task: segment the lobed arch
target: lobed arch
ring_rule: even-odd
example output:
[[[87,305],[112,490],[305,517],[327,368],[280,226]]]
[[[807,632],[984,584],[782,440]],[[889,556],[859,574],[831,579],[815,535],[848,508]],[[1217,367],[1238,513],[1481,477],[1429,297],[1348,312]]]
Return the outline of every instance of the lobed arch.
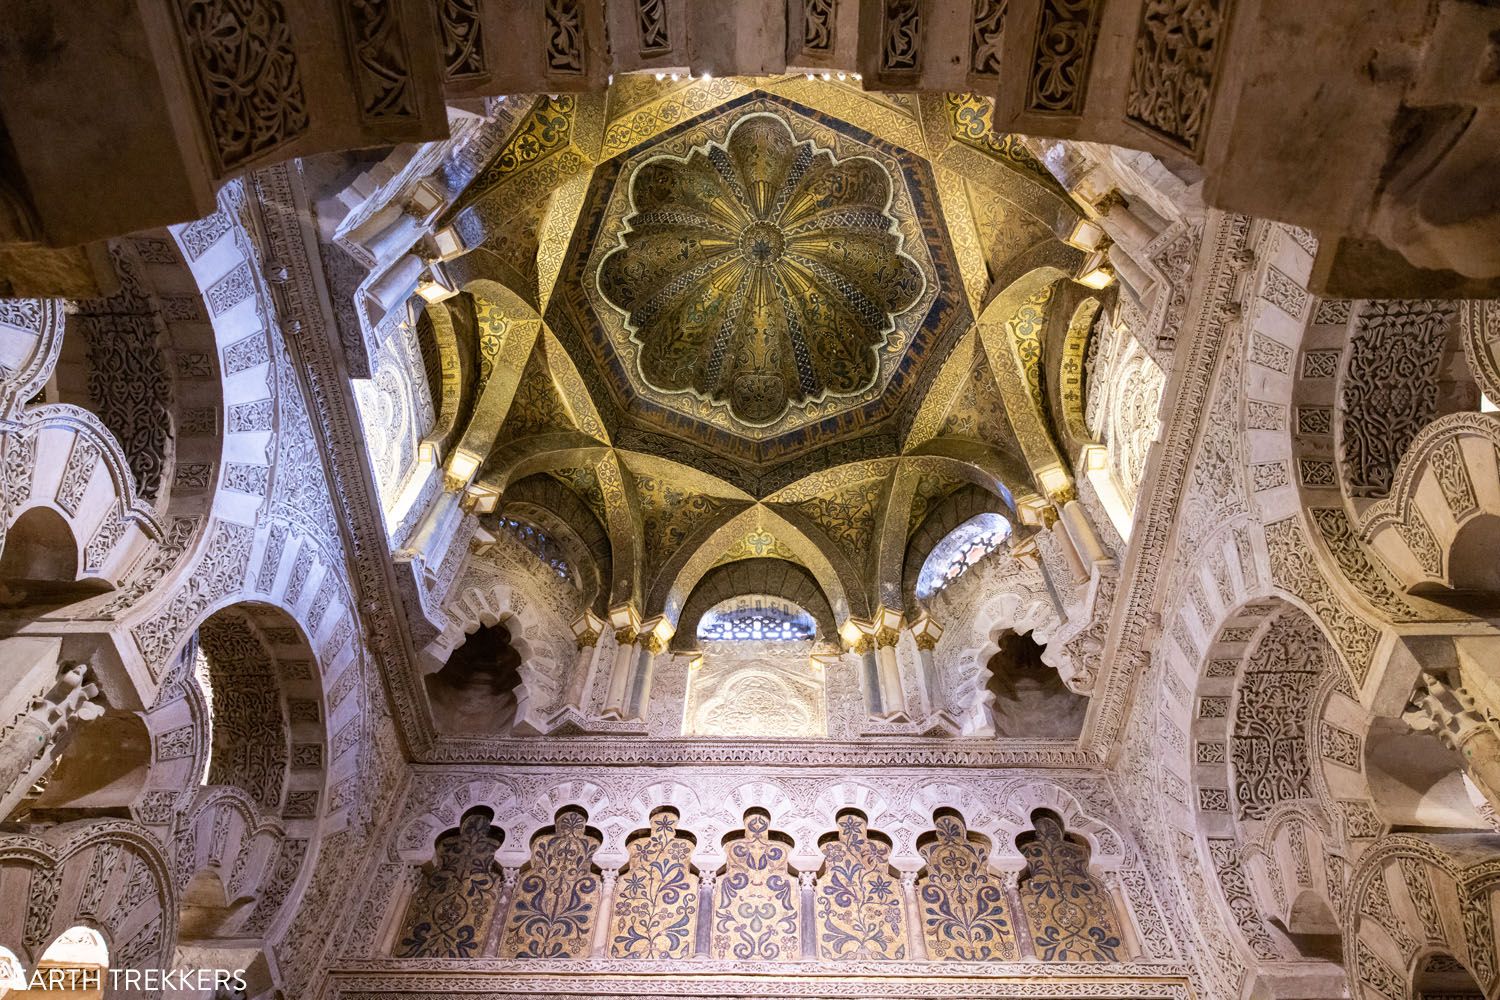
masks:
[[[680,816],[690,811],[696,813],[704,808],[701,794],[689,785],[672,779],[663,779],[640,790],[631,800],[625,815],[634,816],[643,827],[657,809],[670,808],[676,810]]]
[[[865,783],[853,780],[846,780],[822,790],[814,801],[806,822],[813,826],[821,826],[824,831],[836,829],[838,816],[851,810],[858,811],[870,824],[881,825],[898,818],[891,805],[880,792]]]
[[[507,825],[522,821],[523,810],[517,784],[507,777],[477,779],[459,783],[430,801],[408,809],[409,815],[400,823],[392,842],[392,850],[398,860],[416,865],[424,865],[433,861],[436,839],[443,832],[456,826],[464,813],[480,807],[488,809],[492,815],[492,823],[506,832],[506,843],[514,842],[516,826],[507,830]]]
[[[1343,963],[1341,944],[1343,883],[1349,863],[1325,811],[1314,802],[1294,801],[1279,804],[1266,819],[1261,829],[1247,838],[1243,854],[1244,864],[1259,899],[1274,901],[1276,907],[1268,913],[1271,921],[1301,955]]]
[[[1388,495],[1370,506],[1358,523],[1358,536],[1390,571],[1405,592],[1465,611],[1481,611],[1500,603],[1500,577],[1490,556],[1500,543],[1500,418],[1488,413],[1458,412],[1439,417],[1416,433],[1394,470]]]
[[[127,451],[97,413],[63,398],[57,387],[64,348],[81,338],[76,329],[70,337],[65,331],[79,322],[62,300],[10,300],[0,312],[0,417],[8,425],[0,440],[6,482],[0,497],[0,561],[11,590],[10,603],[32,607],[5,615],[20,624],[119,584],[121,575],[144,550],[163,538],[165,498],[156,503],[139,494]],[[18,547],[33,543],[41,522],[45,522],[44,545],[55,555],[40,588],[53,593],[22,595],[39,588],[15,574],[26,571]],[[67,399],[95,406],[84,391],[65,395]],[[145,319],[153,344],[158,331]],[[8,535],[19,526],[19,533],[7,546]],[[80,371],[71,381],[84,379]]]
[[[965,785],[941,779],[933,779],[920,785],[911,796],[903,821],[909,827],[930,823],[935,813],[944,809],[957,810],[971,829],[992,828],[997,822],[994,807],[988,799]],[[991,837],[992,847],[995,838]]]
[[[523,875],[536,837],[547,833],[560,810],[582,811],[598,839],[589,867],[608,889],[623,884],[623,873],[632,858],[628,847],[651,817],[668,808],[676,814],[675,828],[692,838],[692,849],[678,854],[678,860],[700,873],[720,873],[748,814],[764,814],[768,826],[785,845],[791,872],[815,879],[828,868],[822,845],[839,834],[842,817],[855,813],[891,847],[882,860],[892,875],[918,876],[926,863],[918,842],[936,829],[937,816],[960,815],[971,832],[989,844],[980,861],[995,879],[1021,872],[1028,864],[1020,846],[1035,829],[1034,817],[1041,811],[1055,818],[1090,857],[1086,872],[1106,899],[1122,942],[1116,959],[1138,954],[1159,957],[1161,932],[1149,891],[1142,889],[1130,841],[1086,804],[1099,789],[1070,791],[1044,779],[995,781],[983,789],[963,789],[935,780],[893,800],[875,783],[853,780],[825,790],[816,801],[793,801],[779,780],[755,780],[727,785],[710,795],[644,772],[626,795],[605,792],[586,777],[557,784],[540,794],[521,781],[465,780],[456,772],[429,795],[421,798],[392,836],[390,859],[408,874],[433,859],[437,838],[476,808],[484,808],[503,839],[495,853],[496,889],[502,868]],[[401,876],[391,873],[382,883],[391,893],[386,913],[404,912]],[[987,808],[990,802],[1002,803],[1001,815]],[[1143,913],[1147,931],[1136,930]],[[524,788],[524,804],[514,798]]]
[[[84,549],[84,567],[108,578],[115,590],[82,606],[13,621],[32,635],[61,632],[72,656],[94,658],[100,682],[113,706],[139,707],[151,704],[173,652],[211,606],[225,598],[239,581],[256,540],[254,527],[271,488],[272,470],[262,457],[278,438],[278,388],[259,270],[238,217],[244,186],[233,182],[220,193],[220,210],[206,218],[161,234],[146,234],[121,242],[114,259],[126,270],[127,295],[152,300],[153,321],[138,323],[132,309],[96,308],[90,315],[102,324],[127,323],[152,330],[163,371],[173,380],[169,399],[151,412],[174,434],[162,464],[164,485],[154,506],[157,522],[146,532],[123,513],[132,495],[122,487],[133,481],[128,454],[108,459],[115,480],[122,484],[114,509],[96,502],[106,477],[96,472],[86,479],[78,462],[72,481],[85,485],[77,515],[99,520],[73,532]],[[32,450],[25,460],[35,466],[66,470],[88,434],[104,424],[69,404],[48,402],[33,408],[31,418],[58,453],[46,467],[38,465],[44,456]],[[57,377],[78,394],[88,377],[76,367]],[[147,613],[135,610],[150,593],[168,594]],[[103,625],[80,628],[73,620],[84,614]],[[38,376],[58,359],[56,353],[46,365],[28,368]],[[59,419],[56,432],[48,426],[49,412]],[[102,456],[111,452],[93,439]]]
[[[769,816],[773,828],[785,831],[786,825],[794,820],[801,811],[785,787],[773,780],[762,778],[738,784],[718,802],[711,807],[711,815],[722,825],[720,829],[727,831],[738,829],[746,812],[752,809],[761,810]],[[798,847],[805,847],[806,841],[797,841]]]
[[[267,812],[244,792],[231,786],[211,785],[198,788],[178,817],[172,846],[174,873],[180,898],[178,942],[205,945],[216,940],[262,935],[272,922],[285,898],[275,885],[277,863],[289,837],[285,822]]]
[[[956,612],[959,620],[943,632],[934,651],[934,663],[941,679],[947,711],[957,719],[962,732],[968,736],[992,731],[989,709],[993,695],[987,689],[990,660],[1000,651],[1002,638],[1009,635],[1028,637],[1042,648],[1042,661],[1057,670],[1065,683],[1070,675],[1071,654],[1055,642],[1063,620],[1056,603],[1039,569],[1024,564],[1008,551],[993,552],[953,584],[930,598],[928,611],[941,624],[946,624]]]
[[[1357,687],[1367,688],[1376,681],[1372,664],[1380,635],[1378,624],[1446,617],[1435,604],[1415,605],[1399,595],[1367,548],[1357,541],[1357,517],[1346,503],[1335,466],[1337,386],[1355,312],[1350,301],[1317,298],[1308,291],[1313,249],[1289,227],[1269,223],[1258,240],[1256,265],[1247,280],[1243,370],[1244,399],[1240,403],[1247,471],[1245,487],[1258,509],[1271,571],[1278,586],[1314,616],[1327,632]]]
[[[520,656],[520,685],[517,690],[516,725],[544,732],[566,694],[567,673],[573,668],[573,637],[567,621],[547,613],[543,602],[507,584],[501,574],[472,572],[462,575],[445,599],[446,627],[419,653],[424,676],[440,671],[455,650],[482,627],[505,626],[511,646]]]
[[[996,864],[1003,869],[1018,871],[1025,866],[1025,860],[1017,846],[1017,839],[1032,830],[1031,817],[1039,810],[1049,811],[1061,819],[1067,831],[1084,842],[1090,851],[1090,869],[1097,877],[1106,878],[1124,869],[1130,861],[1129,840],[1111,823],[1099,817],[1072,792],[1055,782],[1044,779],[1015,779],[994,797],[994,824],[979,832],[994,832],[996,843],[994,854]]]

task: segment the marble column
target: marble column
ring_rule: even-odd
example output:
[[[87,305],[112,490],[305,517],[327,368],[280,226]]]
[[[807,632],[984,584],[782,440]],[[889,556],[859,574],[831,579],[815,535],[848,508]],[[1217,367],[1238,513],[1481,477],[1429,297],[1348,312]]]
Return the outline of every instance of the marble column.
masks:
[[[918,899],[916,886],[917,872],[902,872],[901,879],[908,934],[908,951],[909,961],[928,961],[928,956],[922,922],[920,903]]]
[[[1112,189],[1096,203],[1095,207],[1118,243],[1122,244],[1134,253],[1141,253],[1159,234],[1140,212],[1135,211],[1129,201],[1116,189]]]
[[[1019,889],[1020,872],[1010,871],[1001,874],[1004,885],[1007,902],[1012,918],[1012,924],[1018,945],[1021,961],[1036,961],[1035,943],[1032,938],[1022,904]]]
[[[445,476],[443,488],[423,516],[404,551],[406,557],[419,560],[428,575],[436,572],[463,518],[462,501],[467,484],[450,476]]]
[[[490,929],[481,954],[487,957],[495,957],[501,945],[508,919],[510,906],[519,879],[520,867],[506,866],[502,868],[502,886],[495,902],[495,908]]]
[[[934,650],[943,632],[943,627],[924,612],[911,624],[910,628],[918,653],[920,671],[928,715],[949,711],[944,683],[935,665]]]
[[[1060,515],[1060,510],[1056,507],[1049,508],[1046,517],[1050,539],[1056,546],[1056,550],[1063,556],[1073,583],[1081,583],[1089,580],[1089,571]]]
[[[612,922],[616,887],[620,869],[605,869],[602,873],[601,896],[597,915],[599,920],[594,930],[592,953],[593,957],[610,957],[610,926]]]
[[[714,890],[716,883],[716,873],[712,871],[700,872],[698,912],[695,942],[694,957],[710,958],[715,906]]]
[[[876,655],[872,627],[867,623],[850,618],[851,627],[844,637],[847,648],[860,657],[860,685],[864,698],[865,712],[870,719],[883,716],[884,706],[880,669]]]
[[[818,955],[815,908],[816,872],[800,872],[798,876],[800,891],[802,954],[803,959],[816,959]]]
[[[1153,286],[1152,279],[1123,246],[1116,244],[1108,251],[1108,259],[1122,283],[1143,308],[1147,300],[1147,293]]]
[[[604,707],[604,716],[616,719],[626,718],[631,681],[641,652],[640,637],[636,622],[616,626],[615,637],[617,644],[609,677],[609,682]]]
[[[577,653],[573,671],[570,677],[565,705],[580,715],[586,715],[592,701],[592,690],[597,661],[597,642],[607,623],[587,609],[570,624],[574,634]]]
[[[627,700],[628,718],[644,719],[648,710],[651,687],[657,658],[665,652],[667,640],[655,627],[647,628],[643,625],[640,637],[640,648],[629,687]]]
[[[1076,495],[1063,503],[1060,509],[1060,520],[1085,570],[1089,572],[1095,564],[1107,561],[1109,557],[1099,539],[1098,535]]]

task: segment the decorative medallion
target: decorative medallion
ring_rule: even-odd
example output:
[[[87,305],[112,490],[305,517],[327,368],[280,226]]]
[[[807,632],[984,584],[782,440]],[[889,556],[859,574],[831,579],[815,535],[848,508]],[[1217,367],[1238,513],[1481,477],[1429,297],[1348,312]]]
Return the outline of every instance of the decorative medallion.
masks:
[[[797,139],[787,121],[773,112],[740,116],[724,139],[692,147],[686,156],[658,155],[638,164],[629,182],[629,212],[617,246],[599,265],[598,286],[606,300],[625,315],[641,378],[661,392],[689,392],[729,409],[735,420],[755,427],[773,423],[793,406],[861,393],[873,386],[897,316],[916,305],[926,286],[921,267],[903,251],[903,238],[891,210],[894,182],[886,167],[868,156],[841,157],[810,139]]]

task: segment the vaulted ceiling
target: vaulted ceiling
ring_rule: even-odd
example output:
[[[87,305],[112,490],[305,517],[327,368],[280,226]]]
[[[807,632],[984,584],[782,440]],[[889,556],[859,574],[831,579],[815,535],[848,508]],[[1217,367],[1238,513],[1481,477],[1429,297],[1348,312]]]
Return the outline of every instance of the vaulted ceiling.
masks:
[[[863,93],[854,84],[795,76],[762,80],[623,80],[604,94],[511,99],[515,130],[445,219],[462,248],[443,265],[459,294],[429,308],[421,327],[445,451],[477,464],[476,484],[560,526],[559,505],[580,511],[569,545],[596,553],[591,598],[602,606],[627,601],[676,613],[697,581],[716,565],[744,558],[785,557],[825,580],[839,617],[901,602],[902,560],[927,511],[962,486],[980,486],[1013,516],[1017,499],[1067,489],[1067,440],[1056,428],[1059,402],[1049,399],[1044,347],[1093,293],[1072,281],[1084,255],[1063,241],[1078,218],[1075,208],[1018,139],[989,131],[990,103],[968,95],[914,96]],[[537,476],[563,487],[582,504],[525,500],[550,493]]]

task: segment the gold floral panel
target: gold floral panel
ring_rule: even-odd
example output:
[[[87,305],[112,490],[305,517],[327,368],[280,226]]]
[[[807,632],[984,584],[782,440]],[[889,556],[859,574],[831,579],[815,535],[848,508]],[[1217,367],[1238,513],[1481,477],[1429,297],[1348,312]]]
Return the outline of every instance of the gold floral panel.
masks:
[[[689,863],[696,844],[691,836],[677,829],[678,813],[666,808],[651,813],[649,830],[628,842],[629,862],[621,874],[616,891],[611,929],[611,956],[617,958],[685,958],[691,955],[697,926],[699,878]]]
[[[1111,895],[1088,870],[1089,849],[1075,837],[1065,833],[1062,821],[1050,812],[1040,811],[1033,816],[1034,832],[1019,839],[1018,847],[1029,863],[1018,888],[1038,959],[1051,962],[1116,962],[1123,957],[1121,934]]]
[[[392,954],[396,957],[477,958],[493,921],[493,907],[498,894],[499,872],[494,860],[504,836],[491,825],[492,814],[484,809],[475,809],[462,817],[459,827],[440,836],[436,843],[436,857],[409,905],[402,935]]]
[[[798,960],[801,956],[800,929],[800,896],[796,877],[789,869],[790,842],[772,831],[769,815],[758,809],[746,813],[744,832],[725,843],[726,865],[716,884],[710,955],[715,959],[770,961]]]
[[[542,830],[533,841],[531,860],[518,880],[500,956],[508,958],[581,958],[590,955],[592,934],[602,897],[601,880],[591,862],[602,841],[598,832],[587,826],[587,814],[577,807],[567,807],[558,812],[553,826]]]
[[[793,405],[863,392],[873,385],[895,317],[915,305],[926,283],[918,263],[902,251],[902,236],[890,211],[894,182],[886,167],[868,156],[837,158],[831,150],[797,138],[784,118],[765,111],[739,117],[725,140],[694,147],[684,159],[666,154],[637,166],[630,181],[630,209],[618,248],[602,260],[598,284],[606,299],[627,316],[642,379],[663,392],[690,392],[728,408],[738,421],[757,427],[777,420]]]
[[[906,958],[906,937],[903,892],[889,865],[890,844],[870,835],[864,815],[852,810],[838,817],[839,832],[822,845],[825,862],[822,876],[818,879],[815,910],[819,955],[826,960],[900,960]]]
[[[917,884],[917,896],[928,957],[934,960],[986,961],[1016,961],[1020,956],[1003,880],[986,866],[987,846],[981,838],[968,832],[962,816],[948,809],[935,816],[934,832],[919,840],[918,848],[927,866]]]

